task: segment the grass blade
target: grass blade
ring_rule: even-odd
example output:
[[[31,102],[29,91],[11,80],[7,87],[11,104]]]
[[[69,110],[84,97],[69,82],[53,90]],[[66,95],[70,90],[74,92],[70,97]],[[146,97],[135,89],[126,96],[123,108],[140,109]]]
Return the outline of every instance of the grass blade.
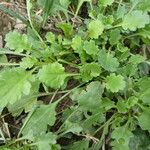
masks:
[[[9,15],[22,21],[24,24],[29,25],[29,23],[27,19],[13,11],[12,9],[6,7],[2,4],[0,4],[0,10],[5,13]]]
[[[45,0],[44,8],[43,21],[43,26],[44,26],[47,20],[52,8],[54,1],[55,0]]]

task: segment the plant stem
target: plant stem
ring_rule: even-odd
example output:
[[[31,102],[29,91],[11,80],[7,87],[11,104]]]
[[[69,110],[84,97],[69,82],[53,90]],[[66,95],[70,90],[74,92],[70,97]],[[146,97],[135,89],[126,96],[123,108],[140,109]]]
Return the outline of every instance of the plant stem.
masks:
[[[18,63],[0,63],[0,66],[20,66],[20,64]]]
[[[59,59],[58,62],[64,63],[76,68],[79,68],[79,66],[70,62],[64,61],[66,60]]]
[[[105,122],[101,127],[100,125],[100,129],[99,127],[94,133],[93,136],[98,132],[104,127],[106,126],[106,124],[110,123],[116,116],[118,114],[113,114],[115,115],[111,116],[111,118]]]
[[[24,121],[23,125],[20,130],[17,137],[19,138],[24,128],[28,122],[31,117],[34,113],[37,107],[36,108],[35,106],[26,118],[25,123]]]
[[[122,37],[125,39],[136,36],[140,35],[137,33],[135,33],[127,36]]]
[[[98,143],[94,146],[93,150],[99,150],[102,145],[102,143],[105,137],[105,135],[107,132],[109,126],[112,122],[112,121],[116,116],[118,114],[114,114],[103,126],[104,127],[102,135]],[[101,128],[101,127],[95,132],[96,134]]]
[[[31,13],[30,11],[32,7],[32,5],[31,0],[26,0],[27,10],[27,14],[29,19],[30,25],[32,29],[35,34],[39,39],[42,43],[45,48],[46,46],[46,45],[42,38],[41,37],[35,29],[32,22],[31,16],[30,12]]]
[[[4,48],[0,48],[0,54],[6,54],[15,55],[27,57],[32,57],[30,55],[19,53],[11,51],[6,50],[6,52]]]

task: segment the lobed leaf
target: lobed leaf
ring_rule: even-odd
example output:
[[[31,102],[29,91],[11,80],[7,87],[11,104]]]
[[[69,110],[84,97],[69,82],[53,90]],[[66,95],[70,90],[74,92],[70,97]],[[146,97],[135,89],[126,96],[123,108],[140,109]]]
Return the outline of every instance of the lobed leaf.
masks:
[[[99,64],[97,63],[92,62],[94,63],[89,63],[85,64],[80,68],[81,76],[83,81],[87,82],[91,80],[92,80],[93,77],[95,77],[99,76],[101,72],[101,68]]]
[[[30,84],[29,80],[31,77],[31,73],[24,70],[25,69],[18,68],[14,68],[12,69],[7,69],[0,72],[0,107],[3,108],[8,104],[12,104],[19,100],[24,95],[28,95],[30,93],[31,83]]]
[[[98,39],[98,37],[102,34],[104,30],[104,26],[100,20],[93,20],[89,23],[88,28],[88,33],[90,38],[94,39]]]
[[[111,4],[115,1],[113,0],[99,0],[100,4],[102,4],[102,6],[106,6],[105,7],[109,5],[113,5]]]
[[[131,12],[126,15],[125,16],[123,20],[122,26],[124,30],[127,30],[128,29],[132,31],[135,31],[139,28],[144,28],[145,26],[145,25],[150,23],[150,18],[148,14],[143,12],[139,10],[135,10]]]
[[[123,90],[125,88],[126,84],[126,82],[124,80],[123,76],[119,75],[115,75],[114,73],[112,74],[109,75],[111,76],[107,76],[106,79],[106,88],[112,92],[114,93],[120,91],[118,90]]]
[[[28,42],[28,38],[27,35],[23,34],[23,35],[16,31],[11,31],[13,32],[8,32],[10,33],[6,34],[5,41],[6,42],[6,46],[12,50],[15,50],[17,52],[23,52],[25,50],[31,50],[31,46],[33,46]]]
[[[63,86],[65,78],[67,77],[67,73],[66,75],[65,70],[63,66],[57,62],[54,63],[46,65],[43,66],[42,69],[39,70],[38,76],[40,81],[44,83],[48,86],[52,88],[61,88],[59,87]]]
[[[27,116],[27,122],[22,130],[22,134],[25,135],[26,135],[31,132],[36,136],[43,132],[44,133],[45,133],[47,129],[47,125],[53,126],[55,122],[56,118],[56,114],[55,110],[57,103],[56,102],[49,105],[42,105],[38,108],[35,108],[35,110],[29,119]],[[29,114],[30,116],[30,113]]]
[[[100,82],[96,81],[95,82],[91,82],[87,87],[86,90],[83,90],[76,95],[75,98],[75,99],[82,108],[86,110],[93,111],[93,112],[100,108],[100,104],[102,95],[104,91],[104,87],[103,86]]]
[[[92,55],[96,55],[99,51],[98,47],[95,43],[95,41],[91,40],[89,41],[85,41],[83,47],[83,48],[86,52],[87,54]]]
[[[119,62],[117,58],[115,57],[113,57],[113,55],[109,53],[105,53],[107,52],[103,50],[101,50],[98,57],[98,60],[100,64],[104,69],[108,71],[113,72],[117,70],[119,66]]]
[[[143,130],[147,130],[150,131],[150,120],[149,122],[150,118],[149,120],[150,116],[150,108],[148,107],[144,107],[143,110],[142,114],[139,116],[138,115],[138,120],[139,124]]]

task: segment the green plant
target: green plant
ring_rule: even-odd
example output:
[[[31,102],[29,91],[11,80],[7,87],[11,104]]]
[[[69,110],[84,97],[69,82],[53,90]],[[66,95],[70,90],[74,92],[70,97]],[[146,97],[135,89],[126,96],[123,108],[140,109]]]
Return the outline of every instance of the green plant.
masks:
[[[17,138],[9,142],[0,149],[37,149],[41,150],[45,149],[60,150],[58,149],[74,150],[78,149],[83,150],[98,150],[106,146],[112,147],[113,150],[131,150],[135,146],[131,142],[138,138],[140,145],[145,142],[141,143],[140,138],[150,139],[150,100],[150,79],[149,75],[150,67],[149,57],[150,31],[150,18],[148,13],[150,10],[150,0],[119,0],[99,0],[95,2],[78,0],[77,10],[76,10],[73,17],[80,17],[80,8],[82,4],[86,4],[89,16],[77,29],[75,24],[71,22],[66,22],[66,18],[71,18],[72,16],[65,11],[64,21],[56,24],[56,28],[61,30],[62,34],[47,32],[44,38],[41,37],[32,23],[31,13],[32,7],[32,3],[27,0],[27,10],[30,23],[33,32],[30,31],[26,34],[21,34],[16,31],[9,32],[5,38],[6,48],[1,50],[2,58],[0,65],[3,66],[0,73],[0,106],[2,113],[6,106],[13,116],[17,117],[24,111],[28,114],[23,122]],[[65,109],[61,110],[57,109],[62,100],[67,101],[68,97],[71,101],[71,105]],[[4,54],[11,54],[19,57],[15,63],[11,63],[6,59]],[[40,97],[49,95],[53,95],[47,105]],[[76,81],[78,85],[75,84],[74,87],[68,90],[68,80]],[[61,4],[73,5],[73,1],[63,0]],[[50,12],[46,8],[44,18],[44,25]],[[148,150],[149,148],[149,141],[143,146]],[[62,143],[63,138],[69,141],[67,144]],[[40,87],[44,89],[44,93],[39,92]],[[140,150],[141,146],[136,146],[136,150]],[[60,98],[56,98],[61,94],[63,94]],[[59,121],[60,125],[56,126]],[[138,130],[141,133],[137,134]]]

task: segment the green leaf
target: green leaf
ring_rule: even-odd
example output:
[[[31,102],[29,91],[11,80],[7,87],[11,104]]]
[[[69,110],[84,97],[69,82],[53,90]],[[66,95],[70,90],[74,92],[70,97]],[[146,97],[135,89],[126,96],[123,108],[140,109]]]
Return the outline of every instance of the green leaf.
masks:
[[[101,66],[106,70],[112,72],[116,71],[119,66],[119,62],[117,58],[115,57],[113,57],[113,55],[109,53],[105,53],[107,52],[103,50],[101,50],[99,54],[98,60]]]
[[[146,27],[142,29],[139,30],[138,34],[143,37],[146,38],[150,39],[150,25],[146,25]]]
[[[44,10],[43,18],[45,15],[45,18],[49,16],[47,15],[52,15],[53,14],[57,12],[55,11],[60,11],[59,4],[60,6],[59,0],[55,1],[56,0],[37,0],[37,4]]]
[[[56,144],[56,140],[57,136],[50,132],[48,132],[48,133],[40,135],[35,141],[36,144],[38,148],[38,150],[44,150],[49,149],[50,150],[52,145]]]
[[[105,7],[109,5],[113,5],[111,4],[115,1],[113,0],[99,0],[100,4],[102,4],[102,6],[106,6]]]
[[[85,41],[83,47],[83,48],[86,52],[87,54],[92,55],[96,55],[99,51],[98,46],[96,45],[94,40],[89,40],[91,41]]]
[[[145,61],[147,59],[143,56],[138,54],[134,55],[133,55],[130,57],[128,62],[134,65],[137,65]]]
[[[141,63],[138,67],[140,76],[145,76],[149,75],[149,72],[150,70],[148,62],[143,62],[145,63]]]
[[[127,105],[124,101],[120,100],[118,100],[117,105],[116,105],[119,113],[127,113],[128,109],[127,110]]]
[[[146,13],[142,13],[144,12],[137,10],[135,10],[125,16],[123,20],[122,26],[124,30],[127,30],[128,29],[132,31],[136,31],[136,29],[140,28],[144,28],[145,26],[145,25],[150,23],[150,18],[148,14]]]
[[[114,141],[110,144],[113,146],[113,150],[129,150],[129,142],[131,137],[133,137],[133,135],[131,131],[125,126],[120,126],[122,127],[118,127],[113,130],[112,135],[112,139],[114,139]]]
[[[150,9],[150,1],[148,0],[138,0],[140,1],[137,6],[137,8],[143,11],[148,11],[149,13]]]
[[[29,119],[28,116],[25,121],[26,124],[24,126],[22,130],[22,134],[25,135],[26,135],[30,132],[32,132],[34,136],[35,135],[40,135],[41,132],[45,133],[47,129],[47,125],[52,126],[54,125],[56,118],[56,112],[55,110],[57,103],[56,101],[55,103],[53,103],[49,105],[42,105],[39,107],[34,109],[36,110],[31,115],[31,117],[29,112],[29,117],[30,115]]]
[[[80,36],[76,35],[78,36],[75,36],[72,40],[71,48],[72,47],[74,51],[74,52],[79,54],[81,61],[81,62],[85,63],[83,62],[86,62],[86,53],[83,49],[83,45],[84,43]]]
[[[83,116],[82,111],[78,110],[77,112],[77,108],[73,106],[71,109],[66,109],[64,113],[63,114],[63,120],[65,124],[64,123],[64,128],[65,132],[64,132],[65,134],[70,132],[75,134],[79,134],[82,130],[83,132],[83,127],[82,127],[80,122],[83,118]]]
[[[47,42],[51,43],[52,45],[55,41],[55,37],[56,38],[54,34],[51,32],[47,32],[45,37],[46,37]]]
[[[83,67],[82,65],[80,69],[82,80],[86,82],[87,82],[91,80],[92,80],[93,77],[95,77],[99,76],[101,72],[101,68],[99,64],[97,63],[92,62],[94,63],[89,63],[88,65],[88,63],[83,65]]]
[[[150,77],[146,77],[142,79],[138,82],[138,85],[140,90],[139,95],[140,99],[145,103],[150,105],[150,98],[149,100],[150,96]]]
[[[65,133],[69,133],[70,132],[75,134],[79,134],[83,129],[79,123],[75,123],[68,120],[66,121],[65,122],[65,131],[66,129]]]
[[[127,14],[128,10],[126,7],[126,5],[120,5],[117,10],[115,16],[116,14],[117,19],[119,19],[122,18],[120,19],[124,18],[125,14]]]
[[[143,130],[147,130],[150,131],[150,108],[148,107],[144,107],[143,110],[142,114],[139,116],[138,115],[138,120],[139,124]]]
[[[79,109],[78,111],[78,108],[75,106],[76,107],[72,106],[71,107],[65,110],[64,110],[62,118],[63,121],[67,121],[67,120],[71,122],[72,123],[80,123],[80,122],[83,118],[83,114],[82,110]],[[76,96],[77,95],[73,93],[73,95],[71,95],[72,100],[74,100],[75,102],[76,97],[73,98],[72,96]]]
[[[70,6],[71,1],[69,0],[59,0],[61,5],[62,6],[67,9],[68,9],[69,4]]]
[[[105,108],[105,111],[110,110],[108,109],[115,108],[116,107],[114,103],[115,102],[106,97],[104,97],[103,99],[102,97],[101,108]]]
[[[46,65],[43,66],[42,69],[39,70],[39,75],[38,73],[39,79],[39,80],[52,88],[61,88],[59,87],[63,86],[65,78],[67,77],[67,73],[66,75],[65,70],[63,66],[57,62],[54,63]]]
[[[86,119],[87,120],[83,121],[82,126],[84,130],[84,132],[86,132],[90,134],[91,133],[92,135],[93,130],[93,126],[99,125],[99,124],[104,122],[105,120],[105,115],[103,114],[103,110],[101,109],[100,108],[98,112],[88,116],[89,115],[86,115]]]
[[[0,55],[0,63],[8,63],[8,60],[6,55]]]
[[[109,40],[111,45],[114,45],[118,43],[121,38],[120,30],[119,29],[115,29],[110,32],[110,36]]]
[[[82,108],[86,110],[97,111],[98,108],[99,110],[100,106],[101,98],[103,91],[104,93],[104,88],[100,82],[96,81],[95,82],[91,82],[87,87],[86,90],[82,90],[79,94],[78,92],[78,95],[76,95],[75,99]]]
[[[80,36],[75,36],[72,40],[72,46],[71,44],[72,48],[76,51],[75,52],[81,53],[83,49],[83,42]]]
[[[21,67],[25,69],[28,69],[26,68],[30,69],[38,62],[36,58],[32,57],[26,57],[22,58],[22,61],[20,63],[20,67]]]
[[[9,113],[10,111],[12,115],[17,117],[18,116],[22,113],[23,109],[25,112],[26,113],[30,112],[37,103],[37,97],[34,95],[37,95],[39,90],[39,82],[35,80],[35,81],[32,82],[32,86],[30,90],[30,94],[28,95],[23,95],[19,100],[12,104],[9,104],[7,107],[9,111]]]
[[[13,68],[15,69],[7,69],[1,72],[0,73],[0,107],[3,108],[9,103],[10,104],[12,104],[19,100],[22,96],[23,95],[28,95],[30,92],[31,85],[29,81],[28,81],[31,77],[31,73],[19,68],[17,69]]]
[[[100,20],[93,20],[89,23],[88,28],[88,33],[90,38],[94,39],[98,39],[98,37],[102,34],[104,30],[104,26]]]
[[[115,93],[113,92],[118,92],[119,90],[123,90],[125,88],[126,84],[125,80],[124,82],[124,77],[120,75],[116,75],[113,73],[114,74],[110,74],[110,76],[107,76],[106,79],[106,88],[112,92]]]
[[[16,51],[17,52],[23,52],[23,50],[31,50],[31,44],[29,44],[28,40],[27,35],[23,34],[22,36],[19,32],[15,31],[11,31],[13,32],[9,32],[8,35],[7,33],[5,38],[6,46],[11,49]]]
[[[62,23],[57,24],[57,27],[61,29],[61,31],[62,29],[66,37],[71,36],[73,33],[73,27],[70,23],[66,23],[60,22]]]
[[[70,0],[41,0],[37,0],[38,5],[43,9],[46,17],[45,18],[49,16],[50,15],[54,15],[58,13],[60,11],[66,13],[67,11],[67,9],[70,3]],[[47,3],[45,2],[47,1]]]
[[[89,146],[89,141],[87,140],[81,140],[83,141],[78,141],[73,143],[72,145],[68,147],[68,150],[88,150]]]
[[[150,146],[150,138],[148,134],[144,131],[140,129],[136,129],[136,131],[134,131],[134,137],[131,138],[130,141],[129,145],[130,149],[131,150],[149,150]]]
[[[138,69],[137,65],[129,64],[125,65],[127,66],[123,66],[123,67],[118,69],[118,72],[123,75],[130,76],[130,77],[136,75],[138,70]]]
[[[51,13],[53,5],[54,5],[54,0],[44,0],[44,7],[43,20],[43,26],[44,26],[48,18],[50,13]]]
[[[127,106],[129,109],[134,106],[138,103],[138,98],[134,96],[132,96],[128,98],[127,102]]]
[[[50,53],[52,53],[57,56],[59,55],[62,50],[62,46],[59,44],[55,42],[54,42],[51,44],[50,51],[49,48],[47,52]]]

